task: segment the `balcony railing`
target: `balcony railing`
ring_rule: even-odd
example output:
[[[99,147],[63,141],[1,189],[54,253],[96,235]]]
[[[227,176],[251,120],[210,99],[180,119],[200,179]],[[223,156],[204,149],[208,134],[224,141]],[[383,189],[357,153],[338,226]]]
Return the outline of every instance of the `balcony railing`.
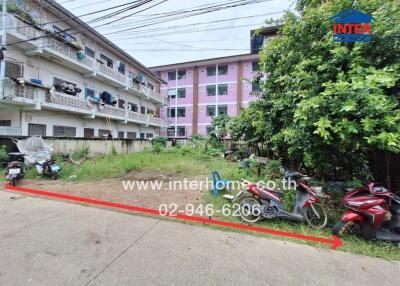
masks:
[[[35,38],[41,35],[42,31],[28,23],[22,20],[17,16],[12,14],[8,14],[7,20],[8,26],[8,33],[9,33],[16,36],[22,40],[30,39]],[[33,40],[28,42],[38,45],[38,41],[36,40]],[[0,14],[0,29],[2,29],[2,17]]]
[[[148,123],[147,122],[147,117],[146,115],[131,111],[128,111],[128,120],[132,120],[136,122]]]
[[[121,119],[121,120],[125,119],[125,110],[123,109],[118,108],[113,106],[107,105],[106,104],[103,108],[99,108],[98,112],[100,113],[114,116],[122,118]]]
[[[48,103],[58,105],[65,107],[73,108],[83,110],[90,112],[93,108],[89,102],[83,99],[79,98],[69,95],[58,92],[53,92],[52,94],[48,94],[45,98],[45,102]]]
[[[162,126],[166,126],[167,124],[167,122],[160,118],[155,117],[151,116],[149,116],[149,124],[151,125]]]
[[[110,68],[104,64],[98,63],[97,64],[97,72],[98,72],[106,76],[119,82],[124,85],[127,85],[127,77],[123,74],[122,74],[115,70]]]
[[[17,97],[19,97],[33,100],[35,97],[35,88],[31,86],[24,86],[15,84],[15,91],[14,95]]]
[[[93,69],[94,67],[94,63],[92,59],[86,56],[82,59],[78,59],[78,50],[77,50],[58,40],[54,38],[45,38],[44,40],[44,44],[45,48],[49,49],[62,55],[73,61],[84,65],[89,68]]]

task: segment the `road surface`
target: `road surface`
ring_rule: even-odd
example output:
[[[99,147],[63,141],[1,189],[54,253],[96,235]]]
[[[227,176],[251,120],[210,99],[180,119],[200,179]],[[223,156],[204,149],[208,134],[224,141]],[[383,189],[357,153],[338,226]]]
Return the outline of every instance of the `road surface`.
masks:
[[[398,285],[399,262],[392,262],[335,251],[316,248],[309,246],[237,233],[220,231],[201,226],[197,226],[148,218],[79,205],[25,196],[0,190],[0,285],[52,285],[119,285],[310,285]]]

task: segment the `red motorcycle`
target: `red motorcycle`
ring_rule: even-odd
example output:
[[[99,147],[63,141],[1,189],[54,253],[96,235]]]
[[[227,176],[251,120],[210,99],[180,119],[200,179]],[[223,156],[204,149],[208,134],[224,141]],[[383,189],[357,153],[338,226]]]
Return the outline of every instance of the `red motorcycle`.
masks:
[[[283,204],[282,197],[282,193],[280,190],[262,187],[258,187],[257,185],[245,180],[241,180],[245,188],[237,194],[234,199],[239,205],[239,213],[242,219],[249,223],[254,223],[262,218],[266,219],[277,218],[301,222],[306,221],[310,227],[321,229],[327,225],[327,215],[323,207],[320,203],[317,193],[307,184],[305,176],[297,172],[286,172],[285,177],[287,180],[296,182],[296,201],[292,211],[286,210]]]
[[[347,209],[340,220],[335,226],[332,231],[333,235],[341,236],[345,234],[358,234],[368,240],[379,240],[400,243],[400,197],[395,195],[388,190],[380,186],[376,186],[375,183],[368,183],[367,188],[361,188],[347,193],[343,199],[343,203]]]

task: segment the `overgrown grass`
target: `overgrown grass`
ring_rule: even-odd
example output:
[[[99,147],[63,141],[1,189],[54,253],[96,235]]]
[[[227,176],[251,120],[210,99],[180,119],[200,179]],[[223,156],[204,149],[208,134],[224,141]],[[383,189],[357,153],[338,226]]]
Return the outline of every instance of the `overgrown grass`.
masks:
[[[256,172],[252,169],[245,171],[239,168],[239,164],[227,161],[219,156],[211,156],[210,154],[217,154],[216,149],[206,153],[202,148],[193,149],[190,145],[181,147],[158,150],[147,150],[143,152],[127,154],[128,155],[114,154],[96,157],[86,161],[80,167],[62,162],[61,157],[57,158],[63,169],[60,175],[60,180],[75,181],[95,181],[107,178],[115,178],[120,177],[132,171],[142,171],[147,170],[178,174],[182,174],[183,177],[210,176],[212,171],[218,170],[224,179],[237,180],[244,178],[255,181],[265,179],[265,173],[260,177],[256,177]],[[344,245],[339,250],[392,260],[400,260],[400,249],[392,243],[374,242],[369,242],[351,235],[343,239]],[[339,219],[343,210],[328,208],[329,226],[323,230],[316,230],[309,228],[306,224],[294,223],[282,220],[266,220],[256,223],[257,226],[323,237],[331,237],[331,228]],[[208,192],[204,197],[203,204],[214,204],[214,210],[220,210],[223,205],[229,203],[220,196],[214,197]],[[240,222],[240,218],[230,216],[226,217],[219,213],[215,213],[215,218],[236,222]],[[27,172],[27,177],[34,178],[38,176],[34,168]],[[292,205],[293,196],[288,195],[285,199],[288,205]],[[314,245],[316,244],[298,240],[294,240],[297,242]],[[270,236],[275,238],[289,240],[291,239]],[[330,247],[325,244],[320,247]]]
[[[160,152],[156,153],[148,150],[142,152],[126,154],[113,154],[95,157],[86,161],[80,166],[78,166],[63,162],[60,157],[55,157],[62,168],[59,179],[64,180],[71,181],[96,181],[108,178],[118,178],[132,171],[141,171],[148,170],[179,174],[189,177],[204,175],[209,176],[213,170],[219,170],[222,176],[234,179],[238,179],[242,178],[236,164],[223,160],[219,157],[206,155],[201,149],[193,149],[190,147],[174,148],[164,149]],[[26,178],[37,178],[37,173],[35,168],[31,168],[26,174]]]

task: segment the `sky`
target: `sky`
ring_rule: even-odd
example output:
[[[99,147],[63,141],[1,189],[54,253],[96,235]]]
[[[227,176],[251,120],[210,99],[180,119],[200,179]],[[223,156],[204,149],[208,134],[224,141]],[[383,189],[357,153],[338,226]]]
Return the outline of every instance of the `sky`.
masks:
[[[240,54],[249,53],[250,49],[250,30],[263,26],[266,19],[279,18],[285,10],[293,10],[293,0],[274,0],[238,7],[231,8],[202,15],[198,15],[182,19],[170,20],[165,17],[165,13],[174,12],[183,9],[194,9],[201,5],[220,4],[228,0],[154,0],[147,4],[135,9],[113,17],[109,17],[104,21],[91,24],[91,26],[100,25],[146,8],[146,10],[122,20],[101,27],[95,28],[100,32],[135,58],[148,67],[181,62]],[[105,0],[59,0],[57,1],[76,15],[81,15],[118,5],[133,2],[130,0]],[[85,22],[116,10],[112,10],[103,13],[81,17]],[[160,13],[164,14],[156,20],[166,22],[155,24],[152,19],[151,26],[139,27],[148,24],[151,18]],[[176,32],[183,29],[190,31],[185,33]],[[121,30],[135,28],[122,33]],[[219,22],[209,23],[213,21],[221,21]],[[220,20],[232,19],[225,21]]]

